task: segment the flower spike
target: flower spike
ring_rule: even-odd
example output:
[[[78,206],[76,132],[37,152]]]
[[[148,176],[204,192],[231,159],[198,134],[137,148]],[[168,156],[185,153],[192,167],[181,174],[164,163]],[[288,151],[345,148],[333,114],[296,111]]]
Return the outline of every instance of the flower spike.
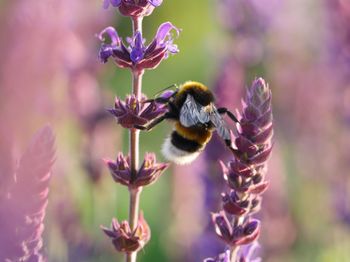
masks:
[[[236,150],[233,159],[226,165],[222,162],[220,162],[224,179],[230,189],[228,193],[222,193],[223,211],[212,215],[212,219],[216,230],[216,234],[229,246],[231,251],[238,249],[238,252],[234,252],[231,260],[243,262],[248,261],[250,257],[242,246],[254,243],[258,239],[260,232],[260,221],[251,218],[251,215],[259,211],[262,199],[261,195],[265,192],[269,185],[268,181],[264,180],[267,167],[266,163],[271,153],[273,143],[272,142],[273,131],[271,101],[271,91],[263,79],[261,78],[255,80],[251,86],[247,90],[246,98],[242,102],[243,110],[240,114],[238,128],[233,140]],[[217,258],[208,261],[220,261]],[[230,221],[227,216],[232,217]]]

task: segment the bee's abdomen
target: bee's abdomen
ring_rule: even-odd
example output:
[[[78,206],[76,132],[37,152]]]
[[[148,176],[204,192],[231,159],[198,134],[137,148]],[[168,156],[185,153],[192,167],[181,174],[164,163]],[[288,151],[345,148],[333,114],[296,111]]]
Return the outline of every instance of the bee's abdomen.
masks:
[[[165,158],[178,164],[186,164],[190,163],[197,158],[200,153],[204,148],[211,136],[211,132],[206,130],[193,128],[187,128],[183,127],[179,122],[175,126],[175,130],[171,134],[165,141],[163,145],[162,152]]]
[[[197,158],[204,146],[193,140],[188,139],[181,136],[175,129],[170,136],[166,138],[162,148],[162,152],[165,158],[168,160],[181,165],[190,163]]]
[[[203,146],[204,145],[208,143],[211,137],[212,133],[211,131],[202,127],[195,127],[197,126],[191,127],[186,127],[181,124],[179,120],[178,122],[175,123],[175,130],[173,133],[175,132],[181,137],[187,141],[191,141]]]
[[[191,153],[195,152],[201,149],[203,146],[196,141],[188,139],[182,136],[175,130],[174,130],[171,135],[171,143],[177,148],[183,151],[185,151]]]

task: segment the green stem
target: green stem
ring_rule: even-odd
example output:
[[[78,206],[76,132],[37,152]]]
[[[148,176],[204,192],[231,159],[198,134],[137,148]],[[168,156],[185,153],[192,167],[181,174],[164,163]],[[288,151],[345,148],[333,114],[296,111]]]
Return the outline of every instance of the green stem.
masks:
[[[130,159],[131,173],[132,181],[136,176],[138,171],[139,159],[139,130],[134,129],[130,129],[129,138],[129,145]],[[140,195],[143,187],[138,188],[134,188],[130,187],[129,190],[130,197],[129,210],[129,223],[131,230],[135,230],[137,228],[139,213],[139,209]],[[132,70],[132,92],[135,96],[137,100],[141,99],[142,82],[142,78],[144,71]],[[142,17],[136,17],[132,18],[133,30],[133,35],[138,31],[142,32]],[[130,253],[126,253],[126,262],[136,262],[137,258],[137,252]]]
[[[138,219],[140,196],[142,190],[142,186],[138,188],[129,188],[130,197],[129,216],[129,224],[131,229],[133,230],[137,227],[138,221]],[[137,251],[132,253],[127,253],[126,256],[126,262],[136,262],[137,255]]]

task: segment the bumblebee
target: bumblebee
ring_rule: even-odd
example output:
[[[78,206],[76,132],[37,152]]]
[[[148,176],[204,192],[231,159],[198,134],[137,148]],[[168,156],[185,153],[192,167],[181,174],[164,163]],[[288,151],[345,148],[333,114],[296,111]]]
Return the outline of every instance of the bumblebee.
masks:
[[[188,81],[183,84],[174,91],[170,92],[166,92],[156,98],[145,101],[148,102],[155,102],[167,105],[167,112],[144,126],[135,126],[135,128],[148,131],[164,120],[172,120],[174,123],[174,129],[168,138],[166,138],[162,148],[162,152],[165,158],[177,164],[187,164],[195,160],[204,148],[211,138],[213,131],[216,131],[230,149],[234,150],[231,146],[231,137],[230,132],[221,116],[226,113],[234,122],[238,122],[237,118],[230,111],[223,107],[217,109],[214,103],[214,95],[206,86],[198,82]]]

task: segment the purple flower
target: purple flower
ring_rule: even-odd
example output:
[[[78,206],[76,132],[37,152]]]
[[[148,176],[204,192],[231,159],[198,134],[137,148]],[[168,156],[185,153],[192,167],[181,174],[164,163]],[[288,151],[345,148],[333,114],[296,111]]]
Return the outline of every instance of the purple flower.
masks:
[[[240,199],[236,192],[232,189],[230,193],[224,193],[222,194],[223,208],[228,214],[237,215],[239,216],[244,214],[248,212],[249,211],[250,203],[250,199],[243,199],[245,200]]]
[[[167,58],[171,52],[173,54],[179,52],[178,47],[173,43],[173,39],[171,33],[174,29],[178,37],[180,30],[174,26],[169,21],[160,25],[156,34],[152,42],[147,46],[145,46],[145,41],[142,37],[141,32],[137,31],[132,38],[128,38],[127,41],[129,45],[127,47],[118,35],[117,31],[112,27],[108,27],[101,32],[98,36],[101,41],[105,41],[103,35],[107,34],[111,40],[109,44],[103,43],[101,46],[99,53],[100,62],[106,63],[111,56],[118,67],[125,68],[131,68],[140,71],[146,69],[152,69],[158,66],[162,60]]]
[[[110,4],[115,7],[121,6],[120,5],[122,1],[120,0],[104,0],[103,2],[103,6],[105,9],[109,8]]]
[[[213,258],[208,258],[203,261],[204,262],[230,262],[230,250],[226,250],[225,252],[218,255],[217,257]]]
[[[243,245],[239,250],[238,252],[238,256],[239,262],[259,262],[263,261],[260,259],[262,258],[256,257],[256,252],[259,247],[260,247],[258,243],[256,241],[252,243],[247,245]]]
[[[113,178],[116,182],[129,187],[140,187],[153,184],[163,173],[163,172],[169,165],[165,163],[156,163],[156,159],[155,154],[151,153],[146,153],[144,160],[142,164],[135,177],[132,177],[130,166],[130,161],[129,157],[124,157],[122,153],[119,153],[117,157],[116,161],[108,160],[105,161],[110,171]]]
[[[215,228],[216,234],[222,239],[226,242],[226,244],[232,247],[239,245],[245,245],[251,243],[257,239],[260,233],[260,221],[252,219],[251,220],[247,220],[241,225],[231,225],[224,211],[212,214],[212,218]]]
[[[130,95],[132,96],[127,96],[125,102],[116,97],[115,101],[115,105],[114,109],[107,110],[116,117],[119,124],[126,128],[132,128],[136,125],[145,125],[149,121],[166,112],[166,107],[155,102],[147,103],[143,102],[147,99],[144,95],[139,102],[134,95]]]
[[[150,229],[141,212],[139,217],[138,224],[135,230],[132,231],[127,221],[122,221],[124,222],[119,223],[117,219],[112,220],[111,228],[108,228],[101,226],[101,228],[108,237],[112,239],[112,242],[116,250],[120,252],[125,252],[129,253],[138,251],[144,247],[150,239],[151,235]]]
[[[267,188],[269,183],[263,180],[263,176],[261,172],[257,172],[253,167],[246,164],[237,159],[233,159],[235,160],[230,161],[227,166],[222,162],[220,161],[224,178],[230,188],[234,189],[238,192],[245,193],[262,194]]]
[[[155,7],[157,7],[161,5],[163,1],[161,0],[104,0],[103,5],[103,6],[106,10],[110,5],[110,4],[114,7],[120,8],[119,9],[120,13],[125,16],[136,17],[141,17],[150,15],[153,11]]]
[[[133,183],[136,186],[152,185],[163,173],[165,169],[169,166],[169,164],[163,163],[156,163],[156,157],[154,153],[146,153],[146,154],[145,158]]]

